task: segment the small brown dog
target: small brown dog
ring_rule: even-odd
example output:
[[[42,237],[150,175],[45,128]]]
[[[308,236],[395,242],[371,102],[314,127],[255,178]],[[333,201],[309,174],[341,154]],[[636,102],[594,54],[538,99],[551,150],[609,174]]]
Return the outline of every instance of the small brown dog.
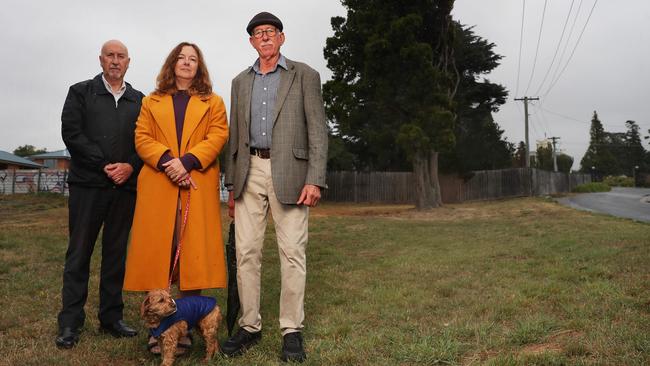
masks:
[[[214,298],[203,296],[192,296],[175,300],[171,296],[167,290],[154,290],[149,292],[141,307],[141,315],[145,322],[145,326],[150,329],[152,336],[156,337],[161,348],[162,360],[161,366],[171,366],[175,359],[176,350],[179,339],[187,334],[188,330],[196,326],[204,338],[206,346],[206,355],[205,360],[209,361],[219,349],[217,338],[217,332],[222,316]]]

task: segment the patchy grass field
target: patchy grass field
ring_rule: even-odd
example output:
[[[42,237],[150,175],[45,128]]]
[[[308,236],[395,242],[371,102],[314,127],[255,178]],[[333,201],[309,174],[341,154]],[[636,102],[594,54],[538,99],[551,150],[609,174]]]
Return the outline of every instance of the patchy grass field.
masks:
[[[572,210],[542,199],[515,199],[502,201],[449,205],[423,214],[405,206],[350,205],[326,204],[312,211],[308,264],[305,334],[309,365],[650,365],[650,225]],[[43,365],[126,365],[155,364],[159,361],[145,352],[146,335],[137,314],[142,294],[126,293],[125,320],[140,327],[141,335],[133,339],[116,340],[98,332],[97,310],[98,262],[95,257],[86,311],[88,315],[80,344],[71,351],[57,350],[54,345],[64,255],[67,243],[67,201],[56,195],[0,196],[0,308],[0,364]],[[281,343],[278,327],[279,270],[273,229],[270,225],[265,248],[262,307],[265,328],[262,342],[241,358],[227,359],[217,356],[211,365],[277,365]],[[177,360],[179,365],[197,364],[204,353],[198,340],[190,355]],[[208,291],[224,307],[224,290]]]

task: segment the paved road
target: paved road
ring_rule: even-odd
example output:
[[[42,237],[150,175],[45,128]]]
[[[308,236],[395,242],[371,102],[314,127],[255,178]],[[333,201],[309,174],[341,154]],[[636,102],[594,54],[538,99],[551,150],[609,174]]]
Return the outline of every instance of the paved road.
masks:
[[[563,197],[557,201],[563,204],[578,209],[608,214],[619,217],[632,219],[646,222],[650,222],[650,189],[646,188],[632,188],[614,187],[610,192],[588,193],[584,193],[569,197]]]

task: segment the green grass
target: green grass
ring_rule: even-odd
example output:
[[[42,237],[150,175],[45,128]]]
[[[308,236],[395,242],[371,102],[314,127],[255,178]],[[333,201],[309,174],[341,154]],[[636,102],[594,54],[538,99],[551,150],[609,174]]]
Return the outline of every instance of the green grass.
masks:
[[[650,225],[572,210],[541,199],[517,199],[452,205],[421,214],[405,206],[387,206],[326,204],[312,211],[308,252],[305,334],[307,365],[647,365],[650,359]],[[154,365],[160,361],[145,352],[146,335],[137,314],[142,294],[126,293],[125,319],[140,328],[142,334],[134,339],[116,340],[97,331],[98,258],[94,258],[85,325],[80,345],[69,351],[56,350],[54,342],[64,256],[67,243],[67,210],[65,200],[57,196],[0,196],[0,307],[0,364],[53,365]],[[269,226],[265,243],[263,275],[262,314],[265,332],[261,343],[241,358],[228,359],[217,356],[210,365],[277,365],[281,344],[278,326],[279,270],[273,227]],[[199,339],[189,356],[177,360],[178,365],[198,364],[204,353]],[[207,291],[225,306],[224,290]],[[223,329],[219,339],[227,338]]]
[[[602,182],[591,182],[589,183],[583,184],[576,186],[573,190],[573,192],[580,193],[606,192],[611,191],[611,187],[609,184]]]

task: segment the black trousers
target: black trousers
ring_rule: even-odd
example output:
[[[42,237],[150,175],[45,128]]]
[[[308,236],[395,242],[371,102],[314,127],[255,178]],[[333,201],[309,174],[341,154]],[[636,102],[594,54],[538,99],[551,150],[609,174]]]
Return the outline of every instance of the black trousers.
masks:
[[[59,328],[68,327],[79,328],[83,326],[85,319],[84,307],[88,294],[88,285],[91,258],[100,229],[103,225],[100,283],[99,290],[99,319],[101,324],[109,324],[121,319],[124,306],[122,298],[122,290],[124,277],[127,243],[132,222],[136,196],[135,192],[112,188],[91,188],[71,185],[69,191],[69,244],[66,255],[63,277],[62,300],[62,309],[58,316]]]

